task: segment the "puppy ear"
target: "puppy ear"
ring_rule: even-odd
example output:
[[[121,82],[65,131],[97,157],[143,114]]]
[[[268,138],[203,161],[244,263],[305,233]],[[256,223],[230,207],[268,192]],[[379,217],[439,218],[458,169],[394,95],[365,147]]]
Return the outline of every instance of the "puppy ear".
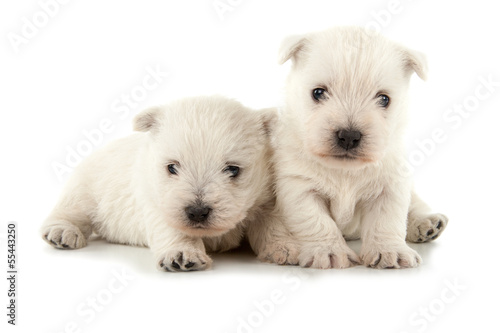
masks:
[[[270,136],[270,135],[273,131],[277,125],[279,117],[279,115],[278,108],[265,108],[267,109],[262,109],[258,111],[260,114],[261,123],[262,123],[266,135]]]
[[[292,60],[296,60],[296,56],[299,51],[303,49],[307,41],[306,37],[302,35],[293,35],[285,38],[282,42],[279,50],[279,54],[278,63],[283,64],[291,58],[295,58]]]
[[[138,131],[145,132],[149,131],[158,125],[158,121],[163,109],[159,107],[151,107],[142,111],[134,117],[133,122],[133,130]]]
[[[414,71],[421,79],[425,81],[427,77],[428,68],[426,56],[422,53],[414,50],[409,49],[405,49],[403,53],[405,64],[410,71]]]

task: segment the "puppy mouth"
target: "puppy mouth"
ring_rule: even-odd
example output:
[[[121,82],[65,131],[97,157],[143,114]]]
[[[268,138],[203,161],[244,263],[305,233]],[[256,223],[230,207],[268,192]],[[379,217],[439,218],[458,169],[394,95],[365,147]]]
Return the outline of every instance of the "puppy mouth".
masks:
[[[362,158],[360,155],[352,152],[347,151],[341,152],[335,151],[331,151],[333,152],[325,153],[321,153],[315,152],[315,156],[316,155],[322,158],[332,158],[342,160],[354,160]]]
[[[215,236],[223,234],[227,232],[228,230],[224,228],[218,227],[216,227],[209,223],[205,224],[194,224],[190,223],[183,228],[185,232],[192,234],[196,236]]]
[[[357,149],[350,150],[338,149],[332,149],[331,155],[330,156],[335,159],[338,160],[347,162],[352,161],[363,161],[365,160],[365,156]]]
[[[334,166],[344,168],[361,167],[374,162],[374,159],[369,156],[363,154],[347,151],[342,152],[340,151],[336,151],[329,154],[315,154],[320,157],[325,161],[329,161],[328,164]]]
[[[214,230],[217,228],[213,228],[211,224],[203,224],[199,223],[193,224],[195,223],[189,223],[187,226],[188,229],[191,229],[197,231],[204,231]]]
[[[338,154],[333,154],[332,156],[335,160],[346,163],[349,165],[366,165],[375,162],[373,158],[359,154],[355,154],[347,152],[348,153]]]
[[[209,225],[205,224],[189,224],[189,227],[195,229],[209,229],[210,227]]]
[[[335,158],[337,159],[344,160],[356,160],[360,157],[359,156],[349,153],[345,153],[343,154],[335,154],[331,156]]]

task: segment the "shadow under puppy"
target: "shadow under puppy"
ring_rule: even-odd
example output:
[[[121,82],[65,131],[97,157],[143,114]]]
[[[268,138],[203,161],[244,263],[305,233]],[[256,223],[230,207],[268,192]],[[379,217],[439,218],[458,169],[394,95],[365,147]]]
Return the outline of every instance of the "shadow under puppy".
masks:
[[[412,181],[407,174],[403,136],[407,115],[408,89],[411,75],[415,72],[424,80],[426,76],[427,66],[423,55],[393,42],[376,33],[356,27],[340,27],[321,32],[289,37],[283,42],[280,52],[280,63],[292,59],[293,65],[287,81],[285,109],[276,132],[275,160],[277,207],[286,225],[296,239],[300,253],[297,257],[288,249],[268,247],[262,257],[274,262],[294,264],[298,261],[301,266],[319,268],[346,268],[361,262],[370,267],[385,268],[416,267],[421,261],[420,256],[406,244],[405,239],[412,242],[424,242],[437,238],[447,225],[447,218],[440,214],[431,214],[429,207],[416,196],[412,189]],[[345,239],[362,239],[361,258],[347,246]]]
[[[150,247],[160,270],[173,271],[203,270],[211,266],[211,260],[206,251],[224,251],[238,246],[247,231],[251,245],[256,249],[265,238],[259,237],[259,230],[254,230],[272,210],[274,199],[273,195],[268,126],[276,117],[276,110],[272,109],[258,111],[250,110],[236,101],[214,96],[183,99],[161,107],[150,108],[137,115],[134,120],[134,129],[140,132],[115,141],[90,156],[77,167],[68,182],[59,201],[43,225],[42,236],[51,245],[60,249],[77,249],[86,246],[87,240],[93,232],[111,242]]]

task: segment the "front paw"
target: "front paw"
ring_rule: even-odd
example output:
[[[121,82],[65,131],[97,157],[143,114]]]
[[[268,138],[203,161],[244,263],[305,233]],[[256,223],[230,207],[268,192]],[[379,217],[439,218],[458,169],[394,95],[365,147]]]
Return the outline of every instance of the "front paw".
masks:
[[[345,244],[329,244],[319,245],[315,243],[302,245],[299,256],[299,265],[303,267],[307,267],[323,269],[336,268],[348,268],[360,264],[360,260],[357,254]]]
[[[416,267],[423,261],[417,252],[409,247],[405,243],[400,245],[372,247],[368,246],[366,249],[361,251],[361,258],[365,266],[382,269],[385,268],[409,268]]]
[[[211,266],[212,260],[204,251],[189,249],[191,250],[176,250],[170,251],[165,255],[159,259],[157,263],[157,267],[159,270],[173,272],[198,271],[207,269]]]
[[[262,261],[267,262],[275,263],[281,265],[297,265],[299,261],[298,258],[299,251],[297,245],[292,243],[277,242],[273,242],[266,245],[264,250],[260,251],[258,255],[258,259]]]

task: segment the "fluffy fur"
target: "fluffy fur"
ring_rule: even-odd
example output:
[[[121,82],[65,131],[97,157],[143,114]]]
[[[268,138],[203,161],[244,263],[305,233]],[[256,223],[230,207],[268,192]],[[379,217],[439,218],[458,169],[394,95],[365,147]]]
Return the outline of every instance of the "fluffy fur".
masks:
[[[293,61],[287,84],[285,109],[276,132],[275,155],[277,206],[278,214],[282,216],[285,226],[295,238],[288,240],[288,246],[270,244],[261,256],[271,261],[317,268],[345,268],[362,262],[367,266],[381,268],[416,267],[421,261],[420,256],[406,244],[405,239],[412,242],[423,242],[437,238],[447,225],[447,218],[440,214],[431,214],[430,208],[412,192],[412,180],[404,173],[405,155],[403,136],[407,115],[407,93],[411,75],[415,72],[424,80],[427,68],[425,58],[422,54],[399,45],[377,34],[360,28],[340,27],[321,32],[289,37],[283,42],[280,52],[280,62]],[[357,147],[350,149],[341,146],[341,130],[352,130],[360,133]],[[362,238],[361,257],[348,247],[345,240]],[[319,88],[325,92],[315,100],[313,91]],[[382,95],[390,97],[390,102],[385,108]]]
[[[234,101],[219,97],[198,97],[178,101],[166,106],[150,108],[137,115],[134,121],[134,129],[140,132],[111,143],[82,162],[69,180],[59,201],[43,225],[42,236],[51,245],[60,249],[77,249],[85,246],[90,235],[94,232],[110,242],[151,247],[159,270],[174,271],[202,270],[209,267],[212,261],[205,251],[224,251],[238,246],[244,234],[248,232],[250,242],[257,252],[262,243],[274,234],[270,227],[267,238],[258,236],[259,225],[272,216],[273,198],[270,166],[269,127],[276,117],[276,109],[253,111]],[[204,221],[193,221],[188,207],[208,207]]]

